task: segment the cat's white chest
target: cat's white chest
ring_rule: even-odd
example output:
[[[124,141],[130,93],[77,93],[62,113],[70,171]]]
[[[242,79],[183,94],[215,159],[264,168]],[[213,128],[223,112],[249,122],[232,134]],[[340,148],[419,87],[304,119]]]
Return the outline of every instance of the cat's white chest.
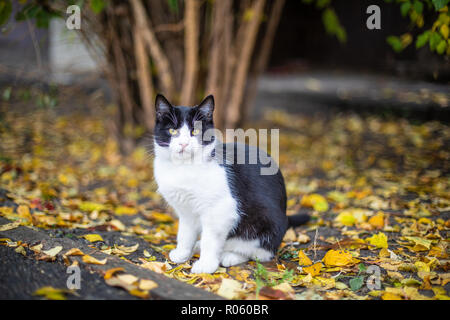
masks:
[[[199,164],[175,164],[171,162],[155,158],[154,165],[154,173],[155,179],[158,185],[158,190],[169,204],[174,207],[177,212],[177,209],[190,211],[200,213],[205,210],[221,198],[230,196],[227,178],[224,168],[220,166],[215,162],[207,162]]]

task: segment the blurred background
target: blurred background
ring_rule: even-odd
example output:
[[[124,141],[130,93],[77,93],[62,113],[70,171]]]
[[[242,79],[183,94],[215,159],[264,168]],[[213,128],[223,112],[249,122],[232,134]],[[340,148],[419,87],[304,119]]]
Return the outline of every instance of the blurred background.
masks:
[[[174,104],[193,105],[209,94],[214,94],[217,106],[215,123],[219,128],[242,126],[250,120],[259,119],[267,109],[280,109],[295,113],[331,112],[350,109],[360,112],[374,112],[426,119],[448,120],[449,86],[450,77],[448,28],[449,20],[447,0],[409,1],[324,0],[184,1],[179,0],[119,1],[1,1],[0,82],[3,103],[19,103],[28,97],[39,107],[63,108],[66,99],[73,101],[65,108],[84,108],[91,99],[100,99],[103,106],[110,105],[111,132],[120,143],[122,151],[129,152],[140,138],[152,129],[154,96],[159,92],[165,94]],[[379,28],[369,29],[366,23],[372,15],[366,9],[373,4],[378,5]],[[71,5],[79,9],[67,9]]]
[[[417,125],[439,122],[435,133],[447,141],[444,128],[448,129],[450,94],[450,52],[448,0],[383,0],[377,1],[355,0],[223,0],[153,0],[111,1],[99,0],[73,1],[1,0],[0,5],[0,79],[2,136],[1,153],[5,163],[36,151],[39,142],[51,142],[48,149],[41,148],[53,156],[71,141],[80,145],[108,139],[120,155],[128,155],[138,147],[152,145],[151,134],[154,122],[154,97],[160,92],[176,105],[194,105],[210,93],[216,100],[215,125],[220,129],[242,127],[295,128],[307,134],[327,133],[327,126],[337,119],[357,119],[363,123],[372,117],[401,127],[401,123]],[[82,141],[63,136],[78,126],[88,128],[77,133]],[[350,152],[348,145],[343,145],[342,154]],[[80,159],[91,156],[77,153]],[[59,120],[59,127],[49,130]],[[100,129],[102,137],[94,137]]]

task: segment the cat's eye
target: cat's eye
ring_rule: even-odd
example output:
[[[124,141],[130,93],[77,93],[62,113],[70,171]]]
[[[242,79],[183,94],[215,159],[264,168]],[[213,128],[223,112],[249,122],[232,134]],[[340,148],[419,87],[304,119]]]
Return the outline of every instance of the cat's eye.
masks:
[[[169,131],[170,134],[172,135],[176,135],[178,131],[178,130],[170,128]]]
[[[192,135],[198,135],[200,132],[200,130],[198,129],[193,129],[192,131]]]

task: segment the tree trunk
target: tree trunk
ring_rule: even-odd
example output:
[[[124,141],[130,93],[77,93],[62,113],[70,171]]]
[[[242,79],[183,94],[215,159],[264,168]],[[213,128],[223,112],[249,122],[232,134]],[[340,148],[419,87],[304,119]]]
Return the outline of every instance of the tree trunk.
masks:
[[[195,104],[195,93],[199,64],[199,59],[198,55],[199,51],[198,39],[199,35],[199,14],[200,0],[185,0],[185,34],[184,38],[185,52],[183,86],[182,87],[180,103],[184,105],[191,105]]]

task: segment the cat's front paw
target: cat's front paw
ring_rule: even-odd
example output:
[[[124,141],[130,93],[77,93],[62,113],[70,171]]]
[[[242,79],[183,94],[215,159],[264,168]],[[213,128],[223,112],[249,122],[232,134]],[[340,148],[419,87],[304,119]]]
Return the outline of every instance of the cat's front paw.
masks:
[[[191,256],[191,251],[181,250],[177,248],[170,251],[169,256],[170,260],[175,263],[182,263],[188,261]]]
[[[191,271],[191,273],[214,273],[217,269],[219,265],[219,261],[215,261],[209,260],[210,261],[200,259],[193,264]]]
[[[248,261],[248,258],[245,257],[239,254],[232,252],[224,252],[221,258],[221,265],[224,267],[228,267],[240,264]]]

